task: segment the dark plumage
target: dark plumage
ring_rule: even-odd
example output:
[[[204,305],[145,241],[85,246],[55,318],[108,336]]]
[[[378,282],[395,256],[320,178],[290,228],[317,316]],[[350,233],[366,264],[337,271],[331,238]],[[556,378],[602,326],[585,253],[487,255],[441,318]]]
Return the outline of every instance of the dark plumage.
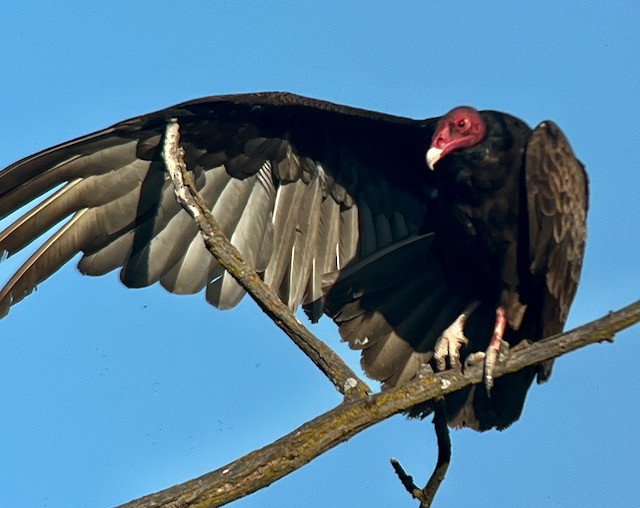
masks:
[[[53,193],[0,234],[0,250],[11,256],[56,224],[66,221],[0,290],[0,316],[81,250],[84,254],[78,266],[82,274],[101,275],[119,267],[122,283],[135,288],[159,282],[173,293],[195,293],[205,288],[208,302],[222,309],[234,307],[245,293],[207,252],[191,218],[177,205],[159,153],[167,119],[178,118],[187,165],[224,232],[284,301],[294,308],[302,304],[313,321],[324,312],[333,317],[350,346],[362,350],[362,364],[368,375],[391,387],[413,378],[423,363],[438,366],[432,355],[441,335],[472,302],[480,301],[463,328],[469,343],[459,351],[463,362],[470,353],[485,350],[491,338],[496,309],[503,307],[508,325],[504,337],[510,344],[537,339],[561,331],[577,286],[584,247],[587,200],[587,177],[558,127],[547,121],[532,131],[521,121],[506,114],[459,108],[439,119],[414,120],[346,107],[284,93],[207,97],[132,119],[22,159],[0,172],[0,218],[54,189]],[[448,397],[449,424],[483,429],[506,426],[519,417],[526,392],[536,372],[544,380],[549,368],[542,366],[497,379],[490,399],[482,389],[471,389]],[[411,413],[420,416],[431,410],[427,405]]]

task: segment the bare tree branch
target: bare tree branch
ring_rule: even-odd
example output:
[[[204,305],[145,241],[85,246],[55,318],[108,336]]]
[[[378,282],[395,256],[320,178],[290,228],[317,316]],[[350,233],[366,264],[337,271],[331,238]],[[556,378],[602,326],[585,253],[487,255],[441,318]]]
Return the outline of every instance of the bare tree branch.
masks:
[[[451,444],[449,430],[447,423],[446,409],[443,398],[440,397],[434,401],[434,413],[433,422],[437,439],[438,451],[438,456],[436,465],[432,474],[424,488],[420,489],[415,483],[412,476],[407,473],[396,458],[392,458],[391,463],[394,470],[407,492],[420,501],[420,508],[430,508],[436,493],[440,485],[444,479],[450,463],[451,455]]]
[[[438,448],[438,456],[436,465],[432,474],[424,488],[421,491],[424,497],[420,498],[421,503],[421,508],[430,508],[436,493],[440,485],[444,479],[450,463],[451,457],[451,442],[447,420],[446,409],[444,403],[444,399],[440,398],[435,402],[434,417],[433,424],[434,424]]]
[[[187,482],[125,504],[121,508],[181,507],[216,507],[240,498],[267,486],[368,427],[415,405],[480,382],[483,378],[482,365],[464,371],[452,370],[428,375],[402,386],[373,395],[347,400],[335,408],[306,423],[286,436],[219,469]],[[497,365],[494,374],[496,378],[549,359],[557,357],[592,343],[612,340],[615,333],[640,322],[640,299],[631,305],[568,332],[536,342],[527,347],[510,353],[503,363]]]
[[[198,224],[208,249],[265,311],[325,374],[339,391],[346,395],[344,403],[306,423],[288,435],[221,468],[195,479],[123,505],[128,508],[175,507],[210,507],[222,505],[261,489],[304,465],[309,461],[368,427],[415,405],[444,395],[482,381],[483,374],[481,364],[464,372],[457,370],[425,375],[411,383],[370,396],[370,390],[333,351],[308,331],[251,268],[243,261],[239,252],[228,242],[197,192],[183,160],[183,152],[179,145],[179,127],[175,120],[167,125],[163,156],[174,183],[177,198]],[[640,321],[640,300],[623,309],[569,332],[537,342],[512,353],[495,368],[495,378],[561,355],[591,343],[611,339],[616,332]],[[450,450],[439,432],[440,456],[432,477],[424,489],[418,489],[408,475],[401,470],[405,484],[427,507],[444,475],[448,463]]]
[[[183,207],[194,219],[199,227],[206,246],[216,259],[238,282],[257,303],[261,308],[294,342],[332,382],[338,391],[348,398],[362,396],[371,392],[370,388],[353,372],[335,352],[303,326],[293,313],[245,261],[239,251],[228,241],[197,191],[183,159],[184,154],[179,144],[179,125],[175,119],[167,124],[163,148],[163,157],[167,170],[173,181],[177,199]]]

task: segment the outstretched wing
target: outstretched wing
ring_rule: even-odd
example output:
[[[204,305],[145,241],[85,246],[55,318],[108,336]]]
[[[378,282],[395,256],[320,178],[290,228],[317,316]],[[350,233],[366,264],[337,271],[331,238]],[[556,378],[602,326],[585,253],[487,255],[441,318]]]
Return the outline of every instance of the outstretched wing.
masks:
[[[322,276],[420,230],[430,230],[428,209],[432,186],[423,158],[435,121],[417,121],[341,106],[281,92],[203,98],[125,121],[106,129],[62,144],[16,162],[0,173],[0,219],[47,193],[53,191],[0,234],[0,251],[10,256],[64,221],[63,225],[53,232],[0,291],[0,316],[80,251],[83,255],[78,268],[85,274],[100,275],[120,267],[121,282],[130,287],[142,287],[158,282],[173,293],[196,293],[206,287],[207,301],[222,309],[237,305],[244,293],[206,250],[193,220],[178,206],[159,154],[167,119],[178,119],[187,166],[193,173],[197,186],[228,238],[290,307],[315,301],[322,295]]]
[[[561,332],[565,322],[579,282],[586,239],[586,217],[588,205],[588,180],[583,166],[575,156],[566,138],[556,124],[546,120],[535,128],[527,146],[525,168],[529,229],[529,252],[531,272],[544,277],[544,298],[542,306],[543,337]]]

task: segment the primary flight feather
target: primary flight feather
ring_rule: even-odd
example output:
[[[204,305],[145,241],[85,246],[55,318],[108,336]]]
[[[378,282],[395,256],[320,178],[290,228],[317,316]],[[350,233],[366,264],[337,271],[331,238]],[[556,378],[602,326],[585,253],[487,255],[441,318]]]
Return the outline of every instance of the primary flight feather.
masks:
[[[435,370],[479,360],[484,362],[486,388],[474,387],[446,397],[448,423],[480,430],[506,427],[520,416],[526,393],[535,376],[544,381],[551,371],[548,363],[493,380],[491,375],[499,350],[562,331],[579,279],[586,237],[587,176],[558,126],[547,120],[534,129],[509,114],[460,107],[439,118],[415,120],[343,106],[286,93],[261,93],[203,98],[134,118],[27,157],[0,171],[0,218],[53,191],[0,233],[0,251],[10,256],[58,225],[0,291],[0,316],[81,251],[80,272],[97,276],[119,268],[121,281],[128,287],[144,287],[158,282],[172,293],[188,294],[206,290],[206,299],[221,310],[235,306],[245,293],[206,250],[195,223],[176,201],[161,156],[164,129],[171,118],[178,119],[187,167],[223,232],[291,309],[301,305],[314,322],[324,313],[332,316],[349,346],[362,350],[362,365],[368,375],[392,387],[409,380],[426,364]],[[411,410],[410,415],[427,415],[432,409],[427,405]]]

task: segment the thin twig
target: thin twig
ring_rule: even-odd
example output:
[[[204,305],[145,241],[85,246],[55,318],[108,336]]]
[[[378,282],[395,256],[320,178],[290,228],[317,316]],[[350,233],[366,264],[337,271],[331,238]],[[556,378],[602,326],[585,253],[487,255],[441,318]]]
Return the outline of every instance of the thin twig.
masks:
[[[125,504],[123,508],[155,508],[216,507],[240,498],[267,486],[302,466],[321,454],[365,429],[391,416],[415,405],[481,382],[483,378],[482,366],[465,371],[453,370],[428,375],[402,386],[373,395],[347,401],[328,412],[306,423],[286,436],[219,469],[187,482]],[[497,365],[494,374],[496,378],[561,355],[595,342],[610,341],[617,332],[640,322],[640,300],[629,306],[568,332],[534,343],[528,347],[512,353],[504,362]]]
[[[416,485],[412,476],[407,473],[399,462],[396,458],[389,459],[395,472],[405,489],[416,499],[420,500],[422,507],[423,494],[422,490]]]
[[[420,500],[420,508],[430,508],[436,493],[438,489],[445,477],[450,463],[451,453],[451,444],[446,415],[446,410],[442,396],[434,401],[434,417],[433,422],[437,440],[438,450],[438,458],[434,470],[425,487],[421,489],[414,482],[413,477],[406,472],[397,459],[392,458],[391,463],[396,474],[407,491],[416,499]]]
[[[228,240],[209,211],[207,205],[198,193],[184,161],[184,153],[180,146],[179,125],[174,118],[167,124],[162,154],[166,168],[173,181],[177,199],[183,207],[194,219],[199,227],[206,246],[216,259],[238,282],[257,303],[261,308],[294,342],[331,381],[339,392],[348,397],[356,397],[368,394],[371,390],[344,362],[334,351],[308,331],[289,309],[250,266],[245,262],[240,253]]]
[[[434,417],[433,422],[437,440],[438,448],[438,457],[436,465],[433,472],[426,485],[422,490],[423,497],[420,499],[421,503],[421,508],[430,508],[436,493],[438,489],[445,477],[450,463],[451,455],[451,444],[449,430],[447,423],[446,407],[442,398],[434,401]]]

